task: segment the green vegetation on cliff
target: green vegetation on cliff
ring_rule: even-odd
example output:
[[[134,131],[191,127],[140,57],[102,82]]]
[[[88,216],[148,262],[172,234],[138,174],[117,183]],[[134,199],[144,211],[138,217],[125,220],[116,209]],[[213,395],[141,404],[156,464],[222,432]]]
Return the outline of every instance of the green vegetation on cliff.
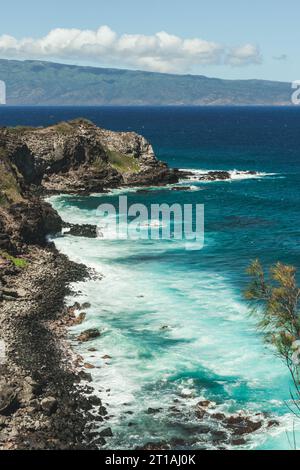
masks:
[[[28,265],[28,261],[22,258],[18,258],[11,255],[4,251],[0,251],[0,258],[5,259],[3,260],[11,261],[14,265],[15,266],[22,269],[26,268]]]
[[[128,155],[124,155],[116,151],[106,150],[107,156],[108,156],[108,160],[113,168],[114,168],[122,174],[125,173],[138,173],[140,170],[140,166],[137,160],[134,156]]]
[[[7,159],[6,151],[0,147],[0,205],[4,206],[14,202],[19,202],[23,200],[20,187],[16,177],[16,171]]]

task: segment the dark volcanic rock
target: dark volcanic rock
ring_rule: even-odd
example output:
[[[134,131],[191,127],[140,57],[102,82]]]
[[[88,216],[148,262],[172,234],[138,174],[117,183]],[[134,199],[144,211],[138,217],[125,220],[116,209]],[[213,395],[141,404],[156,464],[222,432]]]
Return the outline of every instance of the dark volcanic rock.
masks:
[[[152,407],[148,408],[147,413],[150,414],[156,414],[161,412],[162,410],[162,408],[150,408]]]
[[[231,178],[231,176],[229,172],[225,171],[211,171],[206,174],[200,177],[199,179],[212,181],[217,180],[227,180]]]
[[[163,441],[161,442],[150,442],[146,444],[142,447],[137,447],[136,450],[170,450],[170,446],[167,442]]]
[[[15,388],[6,382],[1,380],[0,385],[0,415],[8,416],[16,411],[19,406],[19,402],[17,398],[17,394]]]
[[[57,400],[53,397],[45,397],[41,402],[41,407],[44,412],[49,415],[50,415],[56,412],[58,405],[58,404]]]
[[[196,173],[192,171],[186,170],[179,170],[178,175],[179,179],[184,180],[207,181],[223,181],[232,179],[230,172],[221,170],[213,171],[209,171],[202,173],[198,172]],[[249,171],[239,172],[237,170],[236,175],[255,175],[258,173],[254,171]]]
[[[191,190],[191,187],[189,186],[176,186],[170,189],[173,191],[187,191]]]
[[[100,337],[101,334],[99,330],[97,329],[90,329],[83,332],[78,336],[77,340],[81,342],[86,342],[97,338]]]
[[[99,433],[100,438],[101,437],[113,437],[113,434],[111,428],[107,428],[103,430]]]
[[[11,160],[17,168],[19,172],[23,177],[26,184],[40,184],[42,175],[42,172],[37,168],[34,156],[31,152],[27,145],[23,143],[17,139],[17,141],[11,152]],[[18,135],[16,132],[16,138]]]
[[[253,421],[250,416],[242,415],[234,415],[225,419],[224,422],[228,428],[232,430],[234,434],[239,435],[249,434],[254,432],[258,430],[262,427],[263,423],[261,420],[257,421]]]
[[[0,143],[4,148],[10,161],[16,166],[21,176],[20,185],[35,186],[49,193],[57,193],[88,194],[92,192],[101,192],[106,188],[111,188],[123,185],[141,185],[174,183],[178,181],[177,171],[169,169],[167,165],[157,160],[152,147],[145,138],[133,132],[114,132],[98,128],[88,120],[79,119],[74,121],[66,122],[45,128],[0,129]]]
[[[67,233],[68,234],[74,236],[90,238],[97,238],[97,227],[96,225],[84,224],[81,225],[77,224],[64,223],[63,226],[69,229]]]
[[[197,418],[204,422],[207,429],[206,433],[210,435],[211,440],[215,443],[222,444],[242,445],[246,443],[247,437],[256,432],[266,427],[278,426],[279,422],[274,419],[269,419],[268,413],[260,413],[252,414],[249,412],[243,411],[233,414],[226,414],[220,411],[216,411],[217,407],[215,403],[208,400],[203,400],[198,402],[195,408],[195,414]]]
[[[146,168],[139,172],[134,174],[127,175],[124,179],[126,185],[133,186],[142,186],[161,185],[177,183],[178,181],[178,175],[176,170],[169,169],[167,165],[161,162],[157,162],[156,165],[151,166],[150,168]]]
[[[60,232],[62,228],[62,222],[57,212],[49,204],[39,200],[34,200],[32,201],[10,205],[9,214],[13,217],[14,223],[14,239],[19,239],[22,243],[29,244],[36,244],[42,246],[46,246],[46,236],[49,234],[54,234]]]
[[[195,173],[191,171],[185,171],[181,170],[180,169],[179,174],[180,179],[190,179],[200,181],[209,181],[222,180],[226,180],[231,179],[231,176],[229,172],[225,171],[210,171],[200,174],[202,173]]]

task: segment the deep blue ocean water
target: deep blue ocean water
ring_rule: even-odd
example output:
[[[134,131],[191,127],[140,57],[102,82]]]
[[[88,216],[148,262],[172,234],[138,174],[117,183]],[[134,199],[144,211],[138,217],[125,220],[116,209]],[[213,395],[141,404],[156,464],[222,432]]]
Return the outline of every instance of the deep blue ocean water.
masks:
[[[225,411],[245,410],[270,412],[281,417],[281,427],[274,430],[265,430],[253,436],[243,448],[290,448],[286,431],[291,431],[293,420],[285,403],[289,398],[289,376],[284,366],[263,343],[248,312],[243,293],[248,281],[245,271],[252,259],[259,258],[266,267],[278,261],[300,266],[300,230],[299,226],[300,178],[300,108],[17,108],[1,107],[0,112],[0,125],[46,125],[73,118],[85,117],[106,129],[139,132],[151,141],[158,157],[175,167],[192,169],[253,170],[260,172],[261,177],[221,182],[193,183],[195,191],[176,192],[165,189],[153,189],[147,193],[128,192],[129,202],[154,203],[203,203],[205,207],[205,247],[199,251],[187,251],[181,242],[92,240],[67,236],[55,240],[58,247],[75,259],[92,266],[104,275],[103,280],[83,283],[78,286],[82,300],[92,302],[85,325],[103,328],[105,334],[94,343],[100,352],[96,355],[81,347],[80,351],[96,366],[93,375],[104,402],[108,404],[114,436],[107,444],[113,447],[131,448],[149,441],[167,440],[172,437],[185,438],[192,432],[187,425],[195,425],[191,410],[200,397],[212,399]],[[52,202],[66,220],[73,222],[97,222],[96,209],[101,202],[117,202],[119,193],[86,197],[54,197]],[[175,417],[169,411],[176,399],[182,415]],[[150,407],[163,409],[157,415],[147,415],[146,410]],[[111,356],[110,360],[100,359],[105,355]]]

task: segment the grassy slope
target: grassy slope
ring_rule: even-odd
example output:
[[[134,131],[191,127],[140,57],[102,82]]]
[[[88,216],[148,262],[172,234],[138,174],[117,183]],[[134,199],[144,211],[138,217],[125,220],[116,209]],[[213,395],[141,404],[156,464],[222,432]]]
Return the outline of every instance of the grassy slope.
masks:
[[[122,174],[125,173],[135,173],[139,172],[140,168],[140,166],[137,160],[137,159],[132,156],[126,155],[124,155],[118,152],[109,150],[105,150],[108,156],[108,160],[112,167],[114,168]]]
[[[74,66],[35,61],[16,61],[0,60],[0,80],[6,81],[8,104],[43,104],[72,105],[123,104],[161,104],[275,104],[290,103],[291,87],[288,83],[254,80],[234,81],[209,78],[202,76],[164,74],[136,71]]]

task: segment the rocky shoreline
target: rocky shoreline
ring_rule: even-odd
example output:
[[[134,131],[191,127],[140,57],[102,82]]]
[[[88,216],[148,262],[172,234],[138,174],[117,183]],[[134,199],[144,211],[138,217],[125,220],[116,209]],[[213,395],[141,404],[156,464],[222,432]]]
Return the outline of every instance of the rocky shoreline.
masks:
[[[85,266],[76,264],[57,251],[54,244],[47,242],[47,236],[65,231],[74,236],[96,237],[96,227],[64,223],[56,211],[42,197],[46,195],[63,193],[76,194],[89,194],[93,192],[104,192],[113,187],[177,184],[180,179],[193,179],[193,173],[171,169],[165,164],[156,159],[151,145],[142,137],[134,133],[117,133],[100,129],[87,121],[81,119],[46,128],[0,128],[0,373],[0,449],[99,449],[105,445],[105,437],[112,436],[108,423],[108,414],[99,397],[95,395],[91,382],[92,378],[80,358],[72,351],[68,338],[68,326],[85,322],[84,306],[76,305],[68,308],[65,304],[65,298],[70,292],[70,284],[88,278],[91,274]],[[209,174],[196,176],[199,180],[230,179],[230,174],[226,172],[210,172]],[[83,330],[78,341],[87,341],[99,332]],[[174,191],[191,189],[179,186],[173,187]]]
[[[65,306],[64,300],[69,291],[68,283],[82,280],[89,275],[85,266],[74,263],[51,246],[44,249],[34,247],[29,253],[30,265],[22,272],[8,265],[4,273],[10,284],[2,302],[0,320],[2,338],[5,342],[5,360],[1,365],[0,400],[0,449],[96,449],[105,443],[100,428],[105,420],[106,412],[99,398],[93,394],[93,389],[89,384],[91,376],[78,365],[78,359],[71,349],[67,337],[67,329],[74,321],[73,311]]]

